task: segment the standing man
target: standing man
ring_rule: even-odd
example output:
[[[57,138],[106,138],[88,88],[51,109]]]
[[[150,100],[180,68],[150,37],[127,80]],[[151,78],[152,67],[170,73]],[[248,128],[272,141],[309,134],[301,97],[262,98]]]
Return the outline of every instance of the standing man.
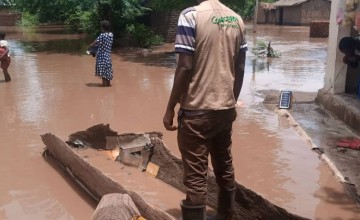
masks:
[[[217,0],[198,0],[200,5],[186,9],[182,12],[179,18],[175,49],[179,57],[172,89],[163,122],[166,129],[172,131],[178,129],[178,143],[182,158],[184,169],[184,184],[187,190],[186,199],[181,202],[183,220],[204,220],[206,215],[208,155],[210,154],[213,167],[219,189],[217,215],[216,220],[226,220],[232,218],[235,199],[235,180],[232,162],[231,145],[232,124],[236,117],[236,104],[243,82],[245,61],[247,48],[244,25],[241,17]],[[180,108],[178,114],[178,128],[173,123],[175,105],[180,101]]]
[[[360,42],[359,38],[347,37],[343,37],[339,42],[339,48],[340,52],[344,53],[343,62],[344,63],[351,66],[351,67],[356,68],[358,67],[358,64],[360,60]]]

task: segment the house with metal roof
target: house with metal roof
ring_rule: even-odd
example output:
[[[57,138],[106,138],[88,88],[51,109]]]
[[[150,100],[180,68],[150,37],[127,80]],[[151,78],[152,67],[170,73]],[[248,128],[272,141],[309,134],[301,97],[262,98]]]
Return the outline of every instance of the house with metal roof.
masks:
[[[329,21],[331,8],[331,0],[280,0],[271,4],[267,3],[263,3],[259,4],[258,15],[257,23],[267,24],[290,25],[308,25],[314,21]]]

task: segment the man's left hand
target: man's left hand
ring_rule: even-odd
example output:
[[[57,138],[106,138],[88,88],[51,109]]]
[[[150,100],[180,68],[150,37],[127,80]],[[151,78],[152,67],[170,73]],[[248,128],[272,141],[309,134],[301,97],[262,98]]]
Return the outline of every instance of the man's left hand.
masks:
[[[166,130],[173,131],[177,130],[177,127],[173,125],[173,121],[175,113],[174,110],[172,110],[168,109],[165,114],[163,118],[163,122],[164,126],[166,129]]]

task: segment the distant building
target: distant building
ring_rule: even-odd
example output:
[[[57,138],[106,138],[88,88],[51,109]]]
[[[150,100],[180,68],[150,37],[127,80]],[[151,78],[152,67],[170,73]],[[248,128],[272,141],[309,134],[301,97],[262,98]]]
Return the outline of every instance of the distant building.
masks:
[[[261,24],[266,24],[289,25],[308,25],[314,21],[329,21],[331,8],[331,0],[280,0],[274,3],[263,3],[259,4],[258,14],[258,18],[257,22]]]
[[[12,3],[8,0],[0,0],[0,26],[12,26],[16,25],[16,23],[21,17],[20,13],[14,12],[11,10]]]

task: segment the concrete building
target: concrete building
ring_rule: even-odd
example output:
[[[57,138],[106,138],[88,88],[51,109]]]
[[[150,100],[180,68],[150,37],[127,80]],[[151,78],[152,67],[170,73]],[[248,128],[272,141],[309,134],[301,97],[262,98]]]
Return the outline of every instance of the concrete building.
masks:
[[[313,21],[328,21],[330,17],[331,0],[280,0],[276,2],[271,4],[267,3],[261,3],[259,6],[257,19],[258,23],[267,24],[290,25],[309,25]]]
[[[339,24],[339,15],[350,7],[346,5],[346,1],[332,1],[331,9],[328,48],[328,53],[326,69],[326,73],[324,81],[324,89],[319,90],[316,101],[334,116],[341,120],[352,128],[358,133],[360,133],[360,96],[359,92],[360,74],[360,68],[352,68],[343,63],[343,54],[338,49],[338,44],[341,38],[347,36],[351,36],[355,37],[359,36],[359,31],[355,30],[354,26],[354,22],[348,25],[344,25],[346,18]],[[345,14],[351,15],[352,14],[360,13],[360,6],[354,5],[354,9],[346,12]]]

